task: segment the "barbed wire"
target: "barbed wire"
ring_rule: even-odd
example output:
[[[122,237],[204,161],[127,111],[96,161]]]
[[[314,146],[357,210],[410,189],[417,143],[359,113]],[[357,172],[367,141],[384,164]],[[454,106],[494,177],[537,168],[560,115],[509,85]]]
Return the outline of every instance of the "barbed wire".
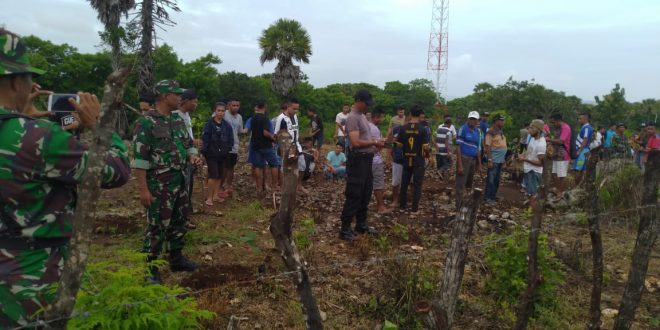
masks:
[[[441,255],[449,252],[449,249],[434,249],[426,251],[408,252],[386,257],[376,257],[363,260],[336,263],[320,266],[309,266],[306,262],[305,269],[308,273],[319,272],[331,269],[335,270],[343,267],[375,265],[385,262],[399,260],[411,260]],[[230,281],[222,283],[222,285],[202,289],[194,291],[188,291],[177,294],[169,295],[164,295],[160,300],[184,298],[218,290],[231,285],[238,285],[247,284],[288,277],[299,273],[299,271],[286,271],[266,276],[260,275],[253,279]],[[96,315],[111,312],[118,309],[135,307],[141,304],[149,303],[153,303],[154,299],[139,301],[128,303],[94,312],[94,313],[87,312],[77,313],[74,311],[70,316],[57,318],[49,320],[37,320],[25,325],[13,328],[13,330],[20,330],[47,326],[52,323],[68,320],[75,318],[86,318]],[[503,235],[495,239],[491,239],[478,243],[469,244],[468,249],[487,246],[505,241],[517,234],[515,232],[507,235]],[[560,227],[565,227],[565,224],[544,222],[541,228],[528,230],[527,233],[540,232],[551,233],[547,230],[554,230]],[[610,214],[633,211],[648,208],[653,208],[659,206],[655,204],[650,204],[624,210],[619,210],[599,213],[598,216],[604,216]],[[518,223],[519,226],[525,227],[525,225]]]

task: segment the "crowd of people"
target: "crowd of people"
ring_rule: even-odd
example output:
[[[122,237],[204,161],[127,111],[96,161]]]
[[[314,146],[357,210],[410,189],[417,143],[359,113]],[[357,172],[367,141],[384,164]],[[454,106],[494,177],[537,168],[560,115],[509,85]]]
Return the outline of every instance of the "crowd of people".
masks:
[[[389,110],[375,105],[371,92],[362,89],[355,92],[353,104],[344,104],[335,118],[333,145],[324,153],[324,122],[313,108],[306,109],[310,124],[309,130],[302,134],[299,120],[300,102],[290,98],[280,106],[278,113],[269,116],[265,101],[254,103],[254,114],[244,123],[240,111],[240,101],[232,98],[214,103],[200,137],[194,135],[191,114],[197,110],[198,98],[194,90],[181,88],[175,80],[162,80],[155,85],[153,92],[140,95],[140,109],[144,114],[136,121],[133,142],[133,159],[129,161],[126,146],[115,133],[106,155],[101,184],[103,188],[116,188],[125,184],[134,171],[140,202],[147,209],[147,223],[142,247],[149,261],[156,260],[165,249],[171,271],[194,271],[199,265],[182,255],[186,232],[196,227],[188,220],[193,208],[192,195],[195,173],[206,163],[204,206],[212,208],[234,194],[234,170],[244,152],[250,166],[256,193],[279,192],[282,187],[282,164],[295,154],[299,176],[298,191],[308,193],[304,183],[317,171],[328,180],[345,181],[345,198],[340,218],[339,239],[351,241],[359,235],[378,235],[378,231],[368,223],[369,204],[374,196],[376,213],[407,212],[410,217],[418,217],[422,197],[422,189],[426,172],[433,163],[441,181],[448,185],[454,174],[456,203],[459,208],[464,190],[475,187],[475,176],[485,170],[485,204],[496,204],[503,170],[511,161],[520,162],[523,174],[522,187],[533,206],[541,182],[546,157],[551,157],[556,197],[561,198],[569,168],[573,169],[578,184],[582,179],[588,154],[597,148],[607,158],[631,158],[643,171],[649,151],[660,149],[660,138],[652,121],[628,139],[624,134],[625,124],[616,124],[594,131],[587,112],[579,115],[579,132],[574,140],[571,128],[559,113],[551,114],[548,125],[540,117],[521,129],[521,135],[513,150],[504,133],[506,117],[470,111],[465,122],[456,129],[451,116],[446,115],[436,129],[432,129],[421,106],[397,107],[384,135],[380,131]],[[88,93],[78,92],[79,101],[68,100],[75,111],[64,115],[37,110],[33,104],[37,97],[48,94],[34,81],[43,71],[30,66],[23,41],[13,33],[0,28],[0,163],[0,327],[27,324],[36,312],[44,309],[53,300],[53,292],[46,289],[60,278],[69,242],[77,197],[76,189],[88,167],[88,148],[77,139],[76,134],[95,127],[100,108],[97,97]],[[287,132],[295,149],[293,153],[279,151],[278,139],[282,132]],[[149,283],[161,283],[158,267],[150,266]],[[250,135],[246,151],[240,142],[242,135]],[[386,201],[386,182],[390,182],[391,202]]]

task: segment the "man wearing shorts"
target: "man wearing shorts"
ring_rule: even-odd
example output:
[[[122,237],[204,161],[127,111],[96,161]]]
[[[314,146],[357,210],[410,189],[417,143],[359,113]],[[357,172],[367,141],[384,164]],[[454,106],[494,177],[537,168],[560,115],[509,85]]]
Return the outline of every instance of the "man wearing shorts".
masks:
[[[240,142],[239,139],[239,134],[244,134],[248,131],[243,128],[243,122],[242,117],[239,113],[240,106],[240,102],[234,99],[229,101],[228,106],[228,111],[225,112],[224,120],[231,125],[234,138],[234,144],[227,158],[224,176],[221,186],[221,193],[222,197],[226,197],[233,192],[233,183],[234,169],[238,160],[238,154]]]
[[[576,147],[577,153],[576,151],[577,158],[575,161],[573,170],[577,172],[576,177],[576,185],[580,184],[584,175],[584,172],[586,168],[586,157],[590,150],[589,147],[592,141],[593,131],[593,127],[589,124],[590,116],[588,113],[583,113],[578,116],[578,121],[581,126],[579,134],[575,141]]]
[[[550,117],[553,132],[551,137],[546,137],[546,142],[553,145],[554,151],[552,170],[552,173],[554,177],[554,185],[556,188],[556,196],[560,200],[564,190],[564,179],[567,175],[570,158],[571,128],[563,119],[561,113],[553,113]]]
[[[384,184],[384,162],[380,151],[380,148],[374,155],[372,166],[373,182],[373,191],[376,201],[378,214],[384,214],[390,211],[385,206],[383,197],[385,185]],[[382,140],[381,130],[377,127],[382,123],[384,115],[383,108],[377,107],[372,111],[371,118],[371,122],[369,122],[370,134],[372,140]]]
[[[258,101],[255,106],[255,113],[252,117],[250,127],[251,131],[250,150],[253,158],[252,161],[253,168],[255,169],[255,180],[257,193],[262,193],[265,188],[265,174],[264,169],[267,164],[271,174],[271,187],[276,191],[278,184],[277,179],[279,163],[272,145],[277,140],[272,132],[271,122],[265,114],[266,108],[265,101]]]
[[[542,134],[544,127],[544,123],[542,120],[534,119],[528,129],[531,138],[528,144],[527,149],[524,154],[519,155],[518,160],[523,162],[523,166],[525,189],[527,194],[530,198],[530,205],[534,207],[536,203],[536,197],[542,181],[543,163],[546,152],[546,140],[542,138]]]

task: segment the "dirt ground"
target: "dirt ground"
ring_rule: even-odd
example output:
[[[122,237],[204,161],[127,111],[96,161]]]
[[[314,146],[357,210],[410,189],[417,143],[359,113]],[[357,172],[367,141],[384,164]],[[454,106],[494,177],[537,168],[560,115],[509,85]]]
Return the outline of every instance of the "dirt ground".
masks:
[[[434,169],[427,169],[419,216],[413,217],[403,211],[380,216],[376,214],[372,203],[368,222],[382,233],[379,238],[362,238],[350,244],[338,239],[339,217],[343,202],[344,183],[327,180],[318,172],[305,186],[312,192],[305,196],[299,194],[294,236],[308,266],[315,295],[328,329],[381,329],[386,317],[375,298],[381,296],[411,269],[422,264],[436,283],[440,280],[446,252],[450,242],[451,222],[454,218],[453,179],[442,183]],[[204,325],[209,329],[226,329],[232,316],[245,319],[234,322],[234,328],[251,329],[304,329],[304,324],[295,289],[290,278],[281,274],[285,270],[268,230],[273,204],[272,196],[257,197],[251,184],[249,168],[242,159],[235,175],[235,193],[226,202],[210,207],[202,207],[202,177],[196,179],[193,199],[198,210],[190,219],[198,228],[188,232],[184,253],[202,265],[195,273],[171,273],[163,266],[164,282],[188,288],[202,307],[217,313],[217,317]],[[499,308],[484,290],[488,272],[483,263],[483,244],[493,232],[505,236],[514,225],[527,225],[525,199],[518,186],[505,175],[498,194],[500,200],[494,206],[481,206],[477,221],[482,221],[473,237],[455,321],[455,329],[503,329],[511,326],[501,321]],[[559,290],[561,299],[571,303],[570,313],[561,316],[566,328],[585,328],[589,310],[591,248],[587,225],[563,221],[563,215],[548,213],[544,219],[544,229],[550,241],[575,253],[560,257],[565,266],[566,282]],[[139,203],[135,180],[131,180],[124,188],[104,192],[99,203],[99,215],[96,225],[92,262],[103,260],[121,248],[139,249],[146,222],[145,212]],[[603,218],[603,237],[606,269],[602,308],[618,309],[636,236],[636,221],[611,223]],[[645,291],[636,314],[635,329],[658,329],[660,322],[660,293]],[[660,278],[660,264],[656,248],[648,273],[650,282]],[[510,214],[509,221],[489,220],[490,214],[500,218],[506,212]],[[605,328],[612,328],[612,319],[603,317]],[[390,183],[389,167],[386,168],[386,183]],[[479,178],[475,186],[483,188],[483,180]]]

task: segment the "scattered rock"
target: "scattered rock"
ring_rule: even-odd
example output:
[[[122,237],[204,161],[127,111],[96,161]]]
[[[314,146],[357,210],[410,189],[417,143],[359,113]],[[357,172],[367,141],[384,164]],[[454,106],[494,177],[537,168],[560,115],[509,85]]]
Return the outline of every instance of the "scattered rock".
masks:
[[[510,219],[511,216],[509,212],[504,212],[501,217],[504,219]]]
[[[238,304],[242,301],[238,298],[234,298],[230,300],[230,304],[233,305]]]
[[[604,318],[613,318],[618,315],[618,310],[609,308],[606,308],[602,310],[601,313]]]
[[[211,255],[206,254],[202,259],[207,262],[209,262],[213,261],[213,259]]]
[[[489,220],[492,221],[496,221],[498,219],[497,215],[493,214],[490,214],[488,217]]]
[[[420,252],[424,250],[425,249],[421,246],[416,245],[412,245],[411,247],[410,245],[410,249],[411,249],[416,252]]]
[[[480,220],[482,221],[478,221],[477,224],[481,229],[488,229],[489,227],[489,225],[487,221],[485,220]]]
[[[324,323],[327,319],[327,313],[323,311],[319,310],[320,315],[323,322],[324,320]]]
[[[568,245],[560,240],[556,238],[555,238],[553,242],[556,247],[563,249],[567,249],[568,247]]]

